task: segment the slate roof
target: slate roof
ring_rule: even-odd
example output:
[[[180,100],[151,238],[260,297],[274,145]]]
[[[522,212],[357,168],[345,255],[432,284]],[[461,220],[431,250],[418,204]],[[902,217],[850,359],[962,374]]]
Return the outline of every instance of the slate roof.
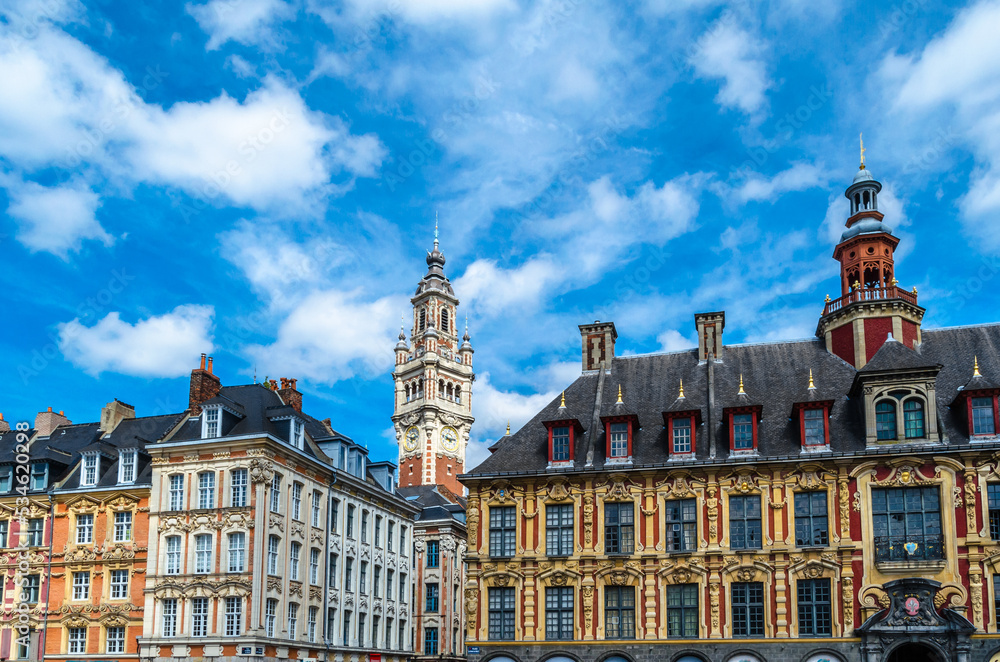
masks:
[[[698,362],[696,350],[616,357],[603,379],[599,417],[625,413],[637,415],[640,427],[633,435],[633,466],[683,465],[685,461],[668,458],[664,411],[700,410],[705,423],[697,427],[694,462],[709,460],[708,426],[715,430],[716,461],[730,460],[729,437],[722,413],[728,407],[759,406],[762,412],[758,443],[758,459],[803,457],[798,422],[791,419],[794,404],[819,400],[833,401],[830,418],[830,454],[855,454],[866,450],[863,416],[859,403],[848,398],[858,370],[827,350],[822,339],[726,346],[722,361],[714,363],[715,408],[708,420],[708,362]],[[940,367],[936,382],[938,417],[943,443],[957,447],[970,442],[964,424],[964,412],[953,412],[949,407],[959,390],[970,381],[976,355],[985,380],[1000,381],[1000,323],[922,331],[922,343],[914,352],[899,342],[885,343],[865,371]],[[596,397],[601,375],[596,371],[583,374],[565,389],[566,409],[560,410],[558,396],[515,433],[501,438],[490,447],[491,455],[467,474],[471,477],[501,473],[545,472],[548,462],[546,421],[575,418],[585,430],[575,438],[573,470],[605,468],[605,437],[602,423],[593,431]],[[813,374],[816,391],[807,390],[810,368]],[[678,399],[679,383],[683,378],[685,399]],[[742,374],[746,396],[737,395]],[[623,405],[616,405],[619,384],[622,388]],[[588,451],[592,451],[592,467],[586,467]]]
[[[400,487],[396,491],[408,501],[418,504],[421,508],[417,521],[430,521],[446,519],[453,519],[465,525],[465,513],[466,499],[454,494],[442,486],[432,485],[420,485],[422,486]]]

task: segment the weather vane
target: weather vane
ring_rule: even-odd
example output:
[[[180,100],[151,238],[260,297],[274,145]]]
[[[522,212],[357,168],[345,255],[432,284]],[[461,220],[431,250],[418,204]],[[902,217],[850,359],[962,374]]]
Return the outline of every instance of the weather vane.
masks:
[[[860,169],[863,170],[865,169],[865,149],[863,143],[863,134],[859,132],[860,148]]]

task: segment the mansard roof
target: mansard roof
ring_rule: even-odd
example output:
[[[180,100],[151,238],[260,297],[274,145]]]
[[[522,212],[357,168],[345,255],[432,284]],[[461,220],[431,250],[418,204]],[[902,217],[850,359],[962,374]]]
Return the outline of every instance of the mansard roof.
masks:
[[[864,421],[860,403],[848,397],[858,370],[827,350],[822,339],[810,340],[726,346],[722,361],[713,363],[715,406],[709,418],[708,363],[698,361],[697,350],[615,357],[608,372],[593,371],[583,374],[565,389],[566,410],[560,414],[558,396],[515,433],[501,438],[490,447],[491,455],[467,474],[470,478],[501,473],[543,472],[548,465],[546,420],[577,418],[586,430],[577,437],[572,470],[603,469],[605,462],[604,430],[599,417],[612,414],[619,383],[622,387],[624,406],[638,417],[640,426],[633,435],[633,467],[664,465],[675,466],[712,460],[707,431],[710,425],[715,437],[715,462],[730,460],[729,435],[722,413],[725,408],[753,405],[761,406],[757,459],[800,457],[801,450],[800,425],[790,417],[796,402],[833,401],[830,413],[830,453],[834,455],[866,452]],[[900,343],[887,343],[873,358],[874,370],[941,367],[936,379],[938,418],[944,445],[960,447],[969,443],[962,412],[954,412],[948,407],[957,392],[970,380],[976,355],[982,375],[1000,377],[1000,323],[923,331],[921,343],[914,352]],[[663,411],[699,410],[705,422],[696,430],[695,457],[689,461],[669,458]],[[813,371],[815,391],[808,390],[809,370]],[[678,399],[680,379],[684,385],[685,399]],[[746,395],[738,395],[741,374]],[[811,450],[809,457],[823,456]]]

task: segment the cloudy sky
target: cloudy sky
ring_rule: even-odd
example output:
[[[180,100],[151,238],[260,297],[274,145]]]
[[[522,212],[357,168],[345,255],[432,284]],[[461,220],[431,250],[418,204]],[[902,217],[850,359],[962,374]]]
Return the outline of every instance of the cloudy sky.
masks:
[[[864,132],[868,164],[885,187],[879,203],[902,243],[897,253],[900,284],[918,287],[929,327],[996,321],[1000,241],[1000,2],[770,2],[555,0],[209,0],[184,4],[0,0],[0,277],[4,294],[0,410],[7,420],[24,420],[50,405],[78,422],[97,420],[101,406],[115,396],[148,415],[185,408],[188,375],[202,351],[212,353],[224,384],[248,383],[254,376],[297,377],[309,411],[371,447],[373,458],[396,457],[390,429],[392,346],[431,244],[435,212],[440,216],[442,249],[476,348],[472,466],[510,419],[515,428],[580,372],[578,324],[600,319],[617,322],[620,354],[680,349],[692,345],[694,312],[725,309],[728,343],[811,337],[826,294],[838,295],[837,265],[830,257],[848,211],[843,191],[858,167],[858,133]]]

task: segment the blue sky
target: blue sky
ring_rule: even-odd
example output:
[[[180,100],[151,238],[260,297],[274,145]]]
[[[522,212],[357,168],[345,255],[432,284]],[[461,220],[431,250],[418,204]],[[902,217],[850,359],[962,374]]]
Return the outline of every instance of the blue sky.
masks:
[[[687,0],[521,2],[517,0],[213,0],[186,4],[0,0],[0,240],[4,305],[1,411],[7,420],[24,420],[50,405],[77,421],[97,420],[101,405],[115,397],[136,405],[140,416],[185,408],[188,375],[202,351],[211,353],[224,384],[247,383],[254,375],[297,377],[309,411],[370,446],[374,458],[396,457],[390,428],[392,348],[431,243],[435,212],[440,216],[442,249],[476,348],[472,467],[510,420],[516,428],[579,373],[578,323],[615,320],[621,353],[680,349],[692,345],[694,312],[725,309],[727,343],[791,339],[812,336],[825,294],[838,295],[837,265],[830,257],[848,211],[843,192],[858,164],[858,133],[864,131],[868,165],[885,187],[879,203],[902,243],[896,257],[901,285],[918,287],[928,327],[995,321],[1000,257],[1000,2],[739,2]]]

